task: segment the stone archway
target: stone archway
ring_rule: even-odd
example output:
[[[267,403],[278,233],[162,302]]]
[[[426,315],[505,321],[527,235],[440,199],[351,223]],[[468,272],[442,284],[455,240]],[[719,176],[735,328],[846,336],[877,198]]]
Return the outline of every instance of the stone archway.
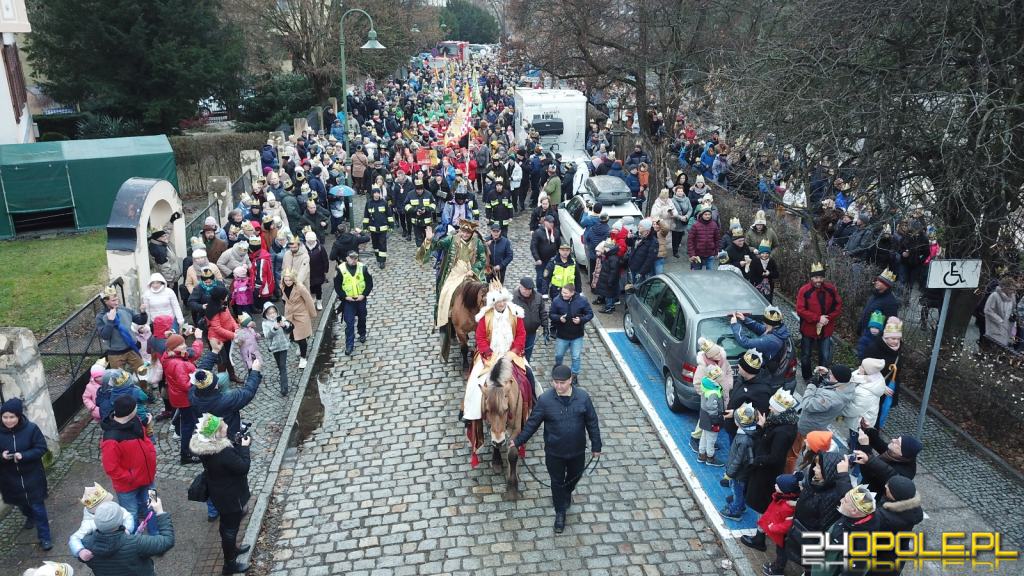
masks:
[[[164,180],[141,178],[131,178],[124,183],[118,191],[107,227],[108,238],[106,250],[110,281],[120,277],[124,278],[125,305],[136,309],[151,272],[148,247],[149,228],[166,228],[174,214],[182,214],[181,200],[173,185]],[[186,224],[183,217],[174,218],[170,231],[171,239],[170,245],[179,259],[186,255]]]

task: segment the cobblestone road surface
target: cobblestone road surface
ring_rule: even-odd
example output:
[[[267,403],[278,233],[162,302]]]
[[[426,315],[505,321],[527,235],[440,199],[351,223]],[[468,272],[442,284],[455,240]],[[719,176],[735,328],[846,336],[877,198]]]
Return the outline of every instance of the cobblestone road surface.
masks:
[[[321,375],[320,393],[325,409],[323,425],[302,445],[289,473],[290,483],[279,496],[283,501],[270,573],[302,575],[503,574],[733,574],[722,547],[593,329],[588,330],[581,383],[592,395],[600,415],[605,454],[596,472],[581,481],[564,535],[553,535],[549,492],[524,471],[525,498],[517,502],[502,501],[504,480],[483,464],[473,471],[462,425],[456,419],[464,385],[454,363],[443,365],[437,360],[438,338],[431,331],[432,272],[412,262],[413,245],[392,235],[388,270],[376,273],[375,291],[369,299],[370,339],[349,358],[342,353],[342,322],[334,328],[339,339],[332,364]],[[525,215],[515,220],[510,233],[517,254],[506,285],[532,271]],[[540,433],[528,445],[527,463],[546,482]],[[533,359],[539,373],[547,374],[552,363],[552,345],[539,344]]]

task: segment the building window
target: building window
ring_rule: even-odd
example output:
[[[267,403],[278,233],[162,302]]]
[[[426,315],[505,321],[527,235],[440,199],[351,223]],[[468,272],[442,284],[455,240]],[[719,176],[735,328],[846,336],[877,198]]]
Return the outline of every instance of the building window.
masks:
[[[20,62],[17,44],[3,44],[2,51],[5,70],[11,94],[11,102],[14,109],[15,121],[20,123],[21,117],[27,100],[27,96],[24,78]]]

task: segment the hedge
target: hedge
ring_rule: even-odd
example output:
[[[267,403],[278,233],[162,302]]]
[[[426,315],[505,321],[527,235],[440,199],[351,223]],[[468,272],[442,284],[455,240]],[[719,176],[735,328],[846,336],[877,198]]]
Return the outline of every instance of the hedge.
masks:
[[[241,174],[240,152],[244,150],[259,150],[267,141],[267,132],[253,132],[251,133],[205,133],[183,136],[173,136],[169,138],[176,160],[180,193],[183,198],[190,199],[205,198],[207,179],[212,176],[224,176],[234,180]]]

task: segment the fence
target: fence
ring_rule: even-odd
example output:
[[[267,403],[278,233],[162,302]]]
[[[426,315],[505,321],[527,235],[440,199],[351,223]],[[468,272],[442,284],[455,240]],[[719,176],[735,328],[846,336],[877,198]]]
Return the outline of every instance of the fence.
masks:
[[[104,349],[96,329],[96,317],[106,309],[98,294],[41,340],[38,345],[58,428],[62,427],[73,418],[82,406],[82,395],[89,378],[89,369],[93,360],[103,355]],[[118,288],[121,300],[124,300],[123,278],[118,278],[112,284]]]
[[[217,221],[219,226],[221,219],[218,201],[214,201],[201,211],[191,220],[186,225],[186,238],[191,238],[200,236],[203,229],[205,219],[212,215]]]
[[[242,193],[251,194],[253,189],[251,172],[247,169],[240,177],[233,182],[231,186],[232,200],[232,208],[238,205],[241,199]]]

